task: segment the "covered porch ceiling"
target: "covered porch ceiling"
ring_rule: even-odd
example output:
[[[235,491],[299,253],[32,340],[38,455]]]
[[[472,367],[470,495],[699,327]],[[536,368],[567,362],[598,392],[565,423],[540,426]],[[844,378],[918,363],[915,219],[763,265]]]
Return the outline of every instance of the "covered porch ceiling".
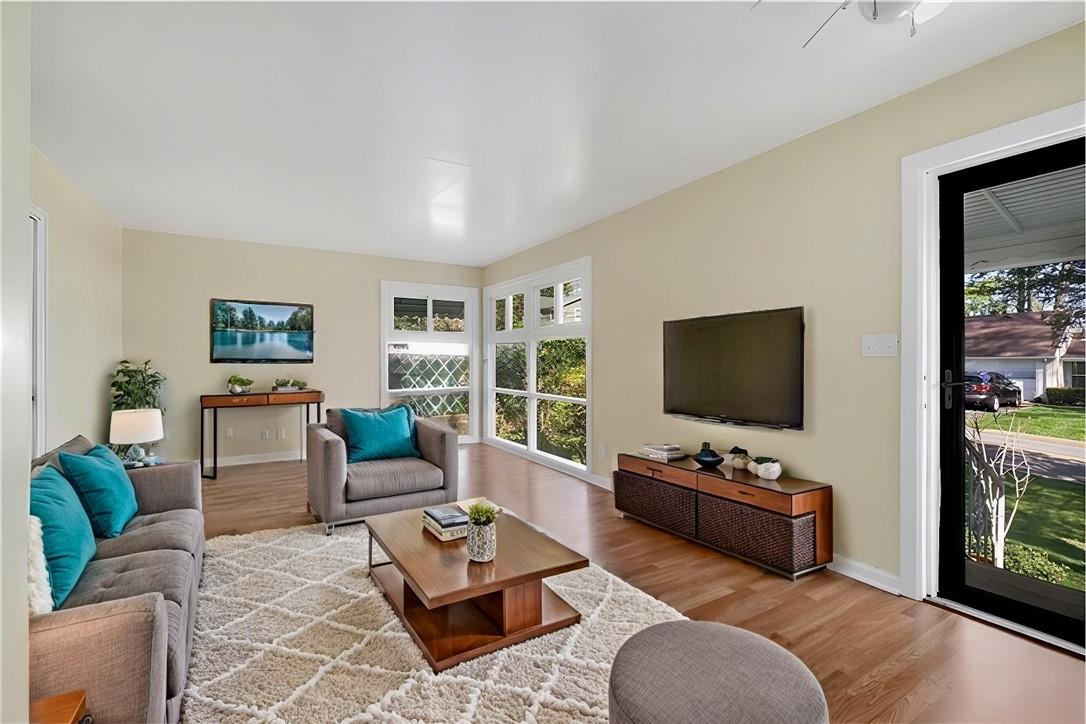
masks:
[[[964,207],[965,268],[968,273],[1036,265],[1083,258],[1086,232],[1086,167],[1078,166],[965,194]]]

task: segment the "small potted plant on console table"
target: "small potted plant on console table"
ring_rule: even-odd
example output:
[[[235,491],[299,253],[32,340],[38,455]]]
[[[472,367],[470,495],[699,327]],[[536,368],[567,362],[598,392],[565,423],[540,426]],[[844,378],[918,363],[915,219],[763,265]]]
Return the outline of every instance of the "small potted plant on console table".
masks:
[[[467,510],[469,521],[467,540],[467,549],[470,560],[477,562],[489,562],[496,556],[496,519],[499,513],[499,507],[485,501],[480,501],[471,505]]]

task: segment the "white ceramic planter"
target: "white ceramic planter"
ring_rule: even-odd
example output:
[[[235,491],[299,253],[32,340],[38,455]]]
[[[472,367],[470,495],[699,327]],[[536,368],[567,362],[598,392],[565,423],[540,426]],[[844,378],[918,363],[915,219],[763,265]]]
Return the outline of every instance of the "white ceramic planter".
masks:
[[[467,549],[470,560],[477,562],[489,562],[496,556],[496,525],[492,523],[486,525],[469,524],[467,535]]]

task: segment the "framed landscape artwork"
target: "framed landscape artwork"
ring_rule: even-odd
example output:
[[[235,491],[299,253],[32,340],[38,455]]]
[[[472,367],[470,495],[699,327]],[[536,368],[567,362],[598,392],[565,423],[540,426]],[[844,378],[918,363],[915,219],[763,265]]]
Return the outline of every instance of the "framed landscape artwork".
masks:
[[[312,363],[314,354],[313,305],[219,299],[212,299],[210,303],[210,362],[215,363]]]

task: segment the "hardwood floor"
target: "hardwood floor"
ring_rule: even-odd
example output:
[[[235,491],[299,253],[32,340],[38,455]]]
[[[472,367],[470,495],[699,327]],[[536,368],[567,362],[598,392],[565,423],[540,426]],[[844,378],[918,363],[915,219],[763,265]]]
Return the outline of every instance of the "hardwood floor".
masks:
[[[834,722],[893,721],[961,722],[970,721],[1083,722],[1086,667],[1082,659],[932,605],[897,597],[826,570],[791,582],[738,560],[618,515],[610,492],[484,444],[461,448],[460,498],[483,495],[548,530],[553,536],[608,570],[694,619],[719,621],[758,632],[788,648],[809,666],[824,687]],[[305,466],[300,463],[270,463],[221,469],[218,481],[203,481],[207,536],[305,524],[314,521],[306,512]]]

